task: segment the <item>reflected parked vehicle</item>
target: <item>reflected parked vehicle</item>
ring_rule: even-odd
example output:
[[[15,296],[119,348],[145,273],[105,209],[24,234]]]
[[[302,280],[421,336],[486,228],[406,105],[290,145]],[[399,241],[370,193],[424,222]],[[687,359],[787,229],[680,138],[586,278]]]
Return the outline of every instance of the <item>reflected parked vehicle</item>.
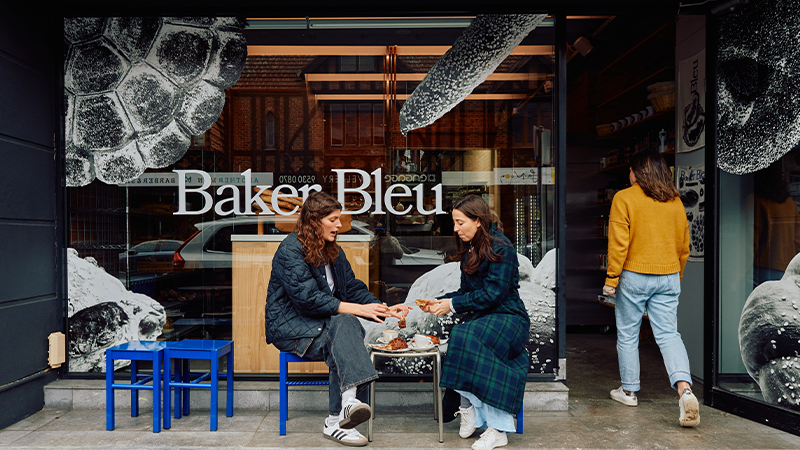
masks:
[[[169,263],[172,261],[174,253],[180,246],[184,242],[177,240],[153,240],[143,242],[132,247],[128,251],[118,254],[119,266],[119,273],[124,274],[129,266],[131,273],[144,272],[168,272],[171,268]]]
[[[194,225],[198,230],[174,253],[173,262],[175,268],[188,270],[203,269],[223,269],[232,267],[232,235],[258,235],[259,218],[255,216],[245,216],[198,223]],[[413,248],[403,246],[404,257],[393,262],[394,265],[438,265],[443,264],[443,256],[434,250]],[[263,234],[286,235],[288,230],[292,230],[298,216],[276,216],[261,216]],[[353,229],[341,235],[364,235],[372,239],[374,235],[365,222],[353,220],[351,224]]]

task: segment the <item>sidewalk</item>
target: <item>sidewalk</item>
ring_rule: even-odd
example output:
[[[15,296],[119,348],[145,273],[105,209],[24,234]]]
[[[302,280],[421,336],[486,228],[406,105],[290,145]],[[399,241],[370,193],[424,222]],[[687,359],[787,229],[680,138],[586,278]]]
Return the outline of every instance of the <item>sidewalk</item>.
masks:
[[[691,449],[800,449],[800,437],[787,433],[701,405],[701,424],[695,429],[683,429],[678,424],[677,394],[664,387],[664,374],[654,342],[642,342],[642,367],[654,374],[643,373],[639,407],[634,408],[623,406],[608,398],[608,390],[616,387],[612,373],[616,368],[614,361],[608,365],[609,344],[613,350],[613,337],[596,335],[569,335],[568,339],[569,383],[569,410],[565,412],[533,412],[525,414],[524,435],[509,434],[509,449],[538,448],[666,448]],[[278,412],[236,411],[234,417],[219,416],[219,431],[210,433],[208,411],[192,411],[191,415],[173,421],[171,429],[154,434],[149,410],[132,419],[127,411],[117,410],[115,431],[105,431],[105,411],[98,409],[64,411],[43,410],[26,419],[0,431],[0,447],[28,449],[45,448],[119,449],[270,448],[346,448],[323,438],[321,431],[324,414],[318,411],[290,411],[286,437],[278,435]],[[479,434],[467,440],[458,438],[458,419],[446,424],[444,443],[438,443],[438,426],[430,411],[396,414],[381,409],[378,405],[374,428],[374,440],[366,449],[468,448]],[[367,428],[364,423],[358,428],[366,436]]]

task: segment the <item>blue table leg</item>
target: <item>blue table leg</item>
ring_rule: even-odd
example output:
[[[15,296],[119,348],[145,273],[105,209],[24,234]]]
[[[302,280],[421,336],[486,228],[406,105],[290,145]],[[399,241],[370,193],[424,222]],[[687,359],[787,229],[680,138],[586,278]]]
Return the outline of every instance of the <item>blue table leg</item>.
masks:
[[[161,428],[161,403],[162,399],[161,392],[161,357],[156,357],[153,362],[152,398],[153,412],[153,432],[156,433],[160,432]]]
[[[234,354],[234,350],[232,345],[231,349],[227,356],[226,365],[227,370],[226,383],[227,394],[226,403],[226,417],[233,417],[233,388]]]
[[[280,403],[279,408],[280,436],[286,435],[286,422],[288,419],[288,388],[286,384],[287,380],[287,374],[288,362],[287,364],[285,353],[281,352],[280,354],[279,369],[279,399]]]
[[[139,413],[139,406],[138,402],[139,398],[139,389],[131,389],[131,417],[138,417]],[[138,361],[134,360],[130,360],[131,381],[131,385],[135,385],[138,381]]]
[[[115,429],[114,407],[114,391],[113,387],[114,379],[114,360],[110,352],[106,352],[106,425],[106,429],[110,431]]]
[[[163,427],[168,430],[171,426],[171,388],[170,383],[172,382],[171,365],[172,367],[167,348],[164,353],[164,384],[163,403],[164,401],[163,410]]]
[[[218,396],[219,374],[219,358],[215,353],[211,355],[210,381],[211,383],[210,389],[211,399],[211,431],[217,431],[218,427]]]
[[[173,417],[177,419],[182,418],[182,395],[183,389],[177,386],[174,389],[174,411]],[[184,381],[183,378],[182,365],[182,361],[176,358],[174,366],[174,377],[175,381],[179,383]]]
[[[183,388],[182,392],[183,398],[183,415],[190,415],[190,388]],[[191,381],[190,374],[190,360],[188,359],[181,360],[183,364],[182,369],[183,382],[188,383]]]

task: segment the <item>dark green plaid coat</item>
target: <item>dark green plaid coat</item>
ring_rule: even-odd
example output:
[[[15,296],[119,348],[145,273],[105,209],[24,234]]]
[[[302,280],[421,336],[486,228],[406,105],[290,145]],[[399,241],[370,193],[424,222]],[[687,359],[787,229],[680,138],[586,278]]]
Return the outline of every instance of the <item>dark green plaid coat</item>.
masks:
[[[450,298],[455,311],[461,315],[465,322],[454,326],[450,334],[447,355],[442,372],[442,387],[470,392],[487,404],[507,412],[515,414],[521,410],[528,368],[528,358],[525,349],[529,334],[530,320],[519,295],[519,276],[517,252],[503,233],[492,224],[493,250],[503,258],[497,262],[483,261],[476,273],[470,276],[461,271],[461,285],[458,291],[444,295],[439,298]]]

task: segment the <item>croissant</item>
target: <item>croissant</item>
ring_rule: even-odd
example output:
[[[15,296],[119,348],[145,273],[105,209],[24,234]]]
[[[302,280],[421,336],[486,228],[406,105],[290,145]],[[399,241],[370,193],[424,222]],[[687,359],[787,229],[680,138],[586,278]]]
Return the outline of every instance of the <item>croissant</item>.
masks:
[[[380,349],[384,350],[393,351],[404,349],[409,347],[404,339],[398,337],[393,339],[385,346]]]

